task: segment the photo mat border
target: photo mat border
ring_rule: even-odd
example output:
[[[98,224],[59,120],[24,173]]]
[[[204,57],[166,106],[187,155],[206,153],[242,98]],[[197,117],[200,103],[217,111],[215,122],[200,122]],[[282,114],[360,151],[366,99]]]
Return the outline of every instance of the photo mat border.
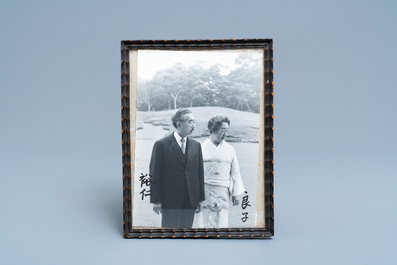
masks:
[[[222,39],[220,40],[127,40],[121,41],[121,103],[122,147],[123,189],[123,222],[124,238],[268,238],[274,236],[274,181],[273,140],[273,111],[274,107],[273,102],[273,39]],[[264,184],[265,228],[197,228],[175,229],[164,228],[152,229],[147,229],[133,228],[132,223],[132,177],[133,167],[131,149],[131,135],[136,133],[130,131],[130,116],[131,112],[130,107],[130,74],[129,51],[141,49],[174,50],[211,50],[234,49],[253,49],[251,48],[264,49],[264,66],[263,70],[264,90],[264,116],[260,118],[264,119]]]

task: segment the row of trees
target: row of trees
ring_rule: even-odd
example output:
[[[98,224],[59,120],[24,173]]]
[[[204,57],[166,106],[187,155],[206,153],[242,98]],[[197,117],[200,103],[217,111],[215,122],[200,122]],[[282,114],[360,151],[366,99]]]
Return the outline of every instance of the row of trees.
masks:
[[[217,64],[207,67],[200,63],[187,67],[179,63],[175,64],[171,67],[159,71],[149,80],[144,80],[138,79],[138,86],[137,109],[143,111],[156,111],[181,108],[182,107],[219,106],[240,110],[259,113],[261,72],[261,61],[257,54],[241,54],[236,60],[234,69],[228,69],[226,65]]]

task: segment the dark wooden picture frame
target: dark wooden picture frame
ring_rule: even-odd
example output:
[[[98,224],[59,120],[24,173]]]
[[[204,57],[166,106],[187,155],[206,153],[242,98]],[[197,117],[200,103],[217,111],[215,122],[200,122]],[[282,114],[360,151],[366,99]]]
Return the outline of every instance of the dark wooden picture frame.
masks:
[[[273,48],[272,39],[232,39],[228,40],[131,40],[121,41],[121,108],[122,142],[123,190],[123,225],[125,238],[266,238],[274,236],[274,205],[273,184],[274,180],[273,157]],[[260,101],[260,122],[259,147],[258,174],[256,202],[257,207],[255,213],[258,220],[253,227],[204,228],[167,228],[134,226],[133,220],[134,188],[135,148],[137,102],[137,65],[136,58],[130,58],[132,53],[138,55],[138,51],[236,51],[260,50],[263,59],[262,63]],[[135,180],[140,176],[135,176]]]

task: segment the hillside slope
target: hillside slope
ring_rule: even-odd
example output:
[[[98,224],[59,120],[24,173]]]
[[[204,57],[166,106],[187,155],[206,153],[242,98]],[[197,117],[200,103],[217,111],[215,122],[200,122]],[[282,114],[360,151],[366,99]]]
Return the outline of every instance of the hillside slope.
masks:
[[[190,108],[196,120],[196,128],[191,137],[199,138],[200,137],[206,137],[210,135],[207,126],[208,120],[213,116],[217,114],[223,114],[229,117],[231,121],[230,128],[226,141],[233,142],[258,142],[259,130],[259,121],[260,115],[256,113],[245,112],[221,107],[195,107]],[[162,126],[164,130],[168,130],[170,134],[174,129],[171,122],[171,117],[175,112],[175,110],[168,110],[166,111],[159,111],[147,112],[137,111],[137,129],[142,129],[145,125],[145,123],[150,123],[157,126]]]

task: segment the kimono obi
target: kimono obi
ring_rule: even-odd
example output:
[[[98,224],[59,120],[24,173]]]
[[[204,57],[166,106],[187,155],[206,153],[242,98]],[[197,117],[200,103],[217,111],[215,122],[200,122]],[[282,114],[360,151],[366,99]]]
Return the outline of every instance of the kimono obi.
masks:
[[[230,179],[230,175],[231,165],[229,162],[220,162],[204,161],[204,177],[205,181],[228,181],[228,183]]]

